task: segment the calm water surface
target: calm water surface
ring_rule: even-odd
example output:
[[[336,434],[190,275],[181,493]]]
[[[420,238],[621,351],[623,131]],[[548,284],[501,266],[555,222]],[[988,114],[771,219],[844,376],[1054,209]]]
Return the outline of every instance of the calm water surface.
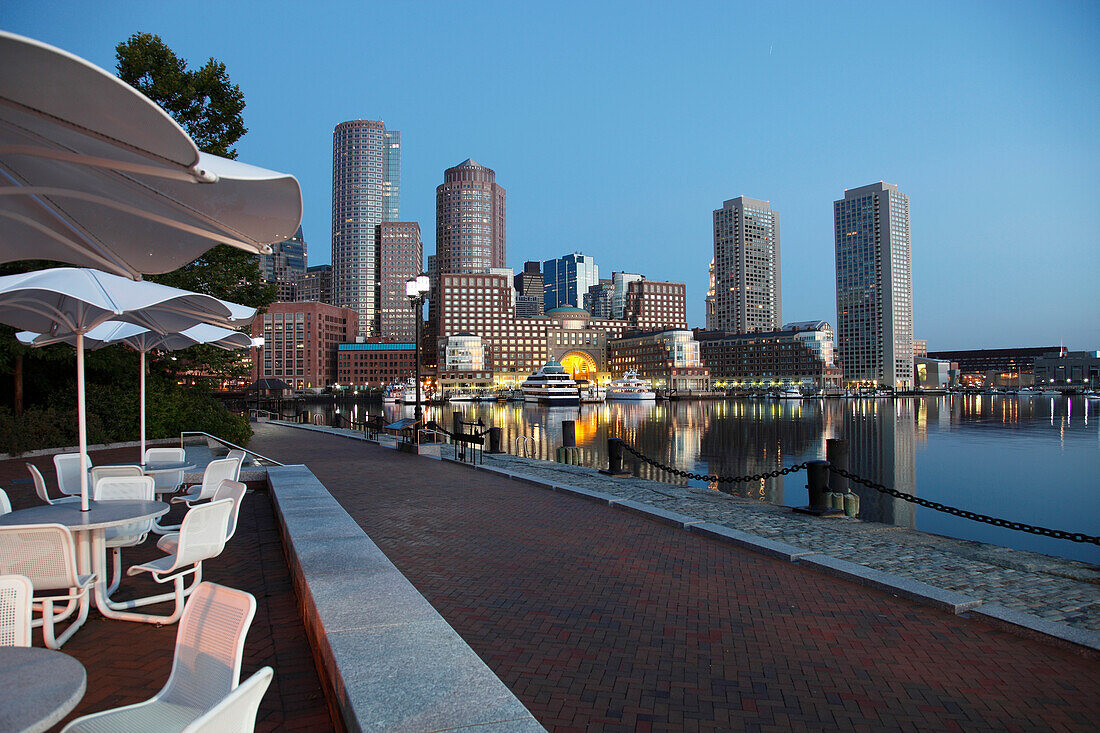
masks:
[[[823,457],[827,438],[848,439],[851,471],[872,480],[935,501],[1011,520],[1091,535],[1100,534],[1100,404],[1080,397],[1028,398],[959,395],[920,398],[783,401],[744,398],[702,402],[624,403],[549,408],[521,403],[468,403],[424,408],[429,417],[450,427],[454,410],[502,429],[507,452],[522,453],[524,443],[536,457],[551,460],[562,439],[562,420],[575,420],[577,445],[586,449],[589,465],[606,467],[606,439],[618,436],[648,456],[670,466],[699,473],[726,475],[755,474]],[[856,485],[861,498],[861,518],[947,535],[1100,563],[1100,547],[1047,538],[986,525],[919,507]],[[805,472],[743,485],[721,485],[723,491],[789,506],[807,504]],[[388,419],[412,415],[412,406],[391,406],[365,400],[320,398],[306,406],[325,421],[338,411],[357,420],[383,412]],[[635,474],[680,485],[707,487],[704,482],[684,480],[643,464],[632,466]]]

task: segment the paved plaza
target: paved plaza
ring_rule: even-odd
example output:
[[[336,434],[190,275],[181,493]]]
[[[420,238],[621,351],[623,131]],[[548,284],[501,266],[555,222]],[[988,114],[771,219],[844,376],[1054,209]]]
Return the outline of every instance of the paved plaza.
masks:
[[[250,447],[285,463],[305,463],[406,576],[549,730],[628,730],[841,728],[1002,729],[1092,729],[1100,714],[1100,668],[1093,653],[1071,651],[844,581],[594,503],[498,476],[341,437],[273,425],[259,425]]]

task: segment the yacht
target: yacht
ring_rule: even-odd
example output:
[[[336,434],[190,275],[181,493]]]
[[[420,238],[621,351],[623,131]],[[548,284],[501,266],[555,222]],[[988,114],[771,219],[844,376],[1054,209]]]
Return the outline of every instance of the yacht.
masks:
[[[385,404],[395,404],[401,402],[404,385],[399,383],[391,383],[384,388],[382,396],[382,402]]]
[[[417,400],[417,391],[415,381],[409,380],[402,385],[402,393],[400,401],[404,404],[416,404]],[[420,404],[427,404],[430,398],[429,392],[422,386],[420,392]]]
[[[560,363],[552,359],[536,372],[529,376],[522,386],[522,390],[525,402],[556,406],[561,405],[568,406],[579,405],[579,392],[577,384],[565,370]]]
[[[799,388],[791,386],[780,390],[776,396],[780,399],[802,399],[803,396]]]
[[[583,385],[579,385],[580,399],[580,403],[603,403],[607,396],[607,390],[605,386],[593,382]]]
[[[456,392],[449,395],[447,399],[451,402],[471,402],[476,401],[476,397],[472,393],[466,392]]]
[[[610,400],[656,400],[656,395],[647,381],[640,379],[636,370],[627,370],[621,378],[613,381],[608,385],[606,398]]]

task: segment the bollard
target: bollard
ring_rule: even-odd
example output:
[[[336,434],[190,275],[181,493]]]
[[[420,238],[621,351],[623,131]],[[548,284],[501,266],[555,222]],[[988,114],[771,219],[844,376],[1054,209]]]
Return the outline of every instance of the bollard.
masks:
[[[854,493],[849,493],[844,495],[843,506],[845,514],[849,517],[857,517],[859,513],[860,501],[859,496]]]
[[[826,459],[832,467],[848,471],[848,442],[843,439],[827,439],[826,444]],[[845,494],[848,492],[848,480],[835,472],[829,471],[829,491]]]
[[[608,438],[608,457],[609,465],[607,470],[600,470],[600,473],[610,476],[617,477],[624,477],[632,475],[624,471],[622,462],[623,460],[623,440],[616,438]]]
[[[488,452],[491,454],[500,454],[504,452],[501,448],[502,429],[499,427],[490,427],[488,433]]]
[[[843,502],[844,504],[843,494],[833,491],[829,491],[827,494],[827,505],[829,509],[838,510],[843,510]]]
[[[455,434],[459,434],[463,433],[462,418],[462,412],[458,411],[453,411],[453,431]]]
[[[808,480],[807,486],[809,499],[810,510],[821,511],[827,510],[826,496],[828,479],[828,461],[810,461],[807,468]]]
[[[575,430],[575,421],[571,420],[566,420],[562,422],[563,442],[563,447],[576,447]]]

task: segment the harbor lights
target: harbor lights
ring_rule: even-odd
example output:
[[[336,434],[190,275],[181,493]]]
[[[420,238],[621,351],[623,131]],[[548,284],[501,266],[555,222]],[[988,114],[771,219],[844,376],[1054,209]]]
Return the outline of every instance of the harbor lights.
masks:
[[[430,281],[427,275],[420,275],[406,282],[406,295],[410,302],[414,315],[415,352],[414,377],[416,391],[414,416],[417,423],[421,420],[422,410],[421,405],[420,358],[420,334],[424,299],[430,288]],[[415,425],[416,443],[419,446],[420,427]]]

